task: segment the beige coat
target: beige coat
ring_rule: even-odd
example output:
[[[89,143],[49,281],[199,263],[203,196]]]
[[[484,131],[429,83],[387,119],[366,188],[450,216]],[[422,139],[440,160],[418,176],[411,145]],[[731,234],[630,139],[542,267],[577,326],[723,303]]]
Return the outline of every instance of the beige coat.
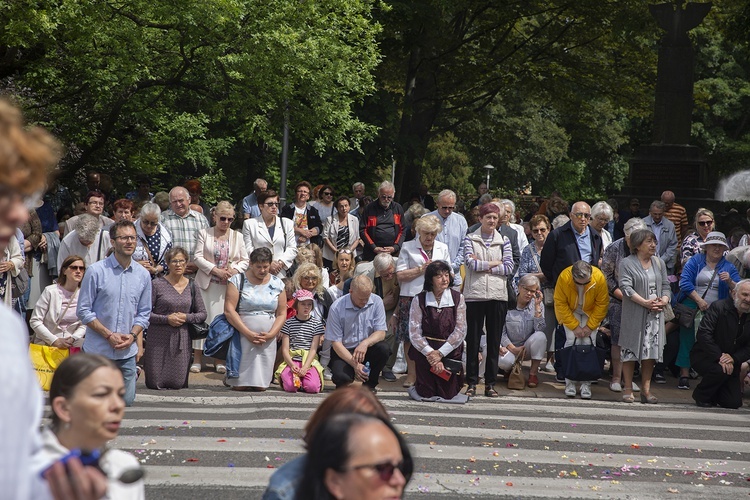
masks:
[[[199,268],[195,278],[195,284],[205,291],[209,286],[211,278],[210,272],[216,266],[214,259],[215,227],[207,229],[203,229],[198,232],[197,240],[194,255],[194,262]],[[241,235],[238,231],[229,229],[229,266],[234,269],[240,272],[244,272],[248,269],[249,263],[248,254]]]
[[[71,337],[75,338],[74,347],[81,347],[83,343],[86,327],[80,320],[75,323],[69,328],[67,332],[63,332],[58,325],[63,313],[61,293],[57,290],[58,286],[56,283],[46,287],[38,299],[29,323],[34,332],[34,343],[44,345],[50,345],[58,339]],[[76,293],[76,300],[78,297],[78,293]]]
[[[21,252],[20,246],[16,237],[12,236],[10,239],[8,247],[5,249],[3,261],[8,261],[12,262],[13,266],[6,274],[6,291],[5,295],[2,299],[5,304],[10,307],[12,304],[12,278],[16,277],[24,266],[25,260]]]

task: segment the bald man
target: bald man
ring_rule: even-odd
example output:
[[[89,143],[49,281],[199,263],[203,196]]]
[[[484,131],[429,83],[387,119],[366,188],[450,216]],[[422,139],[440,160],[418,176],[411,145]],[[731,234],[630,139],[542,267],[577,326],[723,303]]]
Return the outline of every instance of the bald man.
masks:
[[[663,215],[674,224],[678,243],[682,242],[685,236],[689,233],[690,229],[686,209],[681,205],[675,202],[675,195],[672,191],[666,190],[661,195],[661,200],[665,205],[665,210]]]

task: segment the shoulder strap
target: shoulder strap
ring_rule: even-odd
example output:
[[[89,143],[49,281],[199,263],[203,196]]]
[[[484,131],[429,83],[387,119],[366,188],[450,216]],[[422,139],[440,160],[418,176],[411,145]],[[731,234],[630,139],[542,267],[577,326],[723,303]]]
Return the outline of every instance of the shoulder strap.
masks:
[[[190,280],[191,294],[191,306],[190,310],[191,314],[196,312],[195,308],[196,300],[196,292],[194,280]]]
[[[239,293],[239,295],[236,307],[236,311],[239,312],[239,306],[241,299],[245,283],[246,278],[245,276],[245,272],[242,272],[241,275]]]
[[[155,267],[158,263],[154,261],[152,254],[149,248],[148,243],[145,238],[141,238],[141,241],[143,245],[143,247],[148,257],[150,264]]]
[[[99,236],[99,241],[97,255],[97,262],[101,260],[102,244],[104,229],[103,227],[100,231]]]
[[[718,262],[714,269],[714,271],[708,284],[706,289],[700,299],[704,299],[714,280],[718,271]]]
[[[279,220],[282,228],[283,238],[284,243],[283,250],[285,252],[287,248],[287,243],[286,232],[285,227],[283,223],[284,217],[279,217]]]

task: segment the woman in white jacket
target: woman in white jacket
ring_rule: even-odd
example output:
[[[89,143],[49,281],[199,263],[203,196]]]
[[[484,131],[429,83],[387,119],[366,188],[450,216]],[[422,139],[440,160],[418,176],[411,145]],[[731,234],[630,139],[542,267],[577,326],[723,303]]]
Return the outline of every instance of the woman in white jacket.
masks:
[[[268,190],[258,195],[258,205],[261,212],[261,216],[244,221],[242,232],[246,250],[249,256],[255,249],[264,247],[270,249],[273,255],[270,267],[270,273],[282,279],[287,276],[287,271],[292,265],[297,254],[297,245],[294,230],[294,222],[279,216],[279,196],[274,190]]]
[[[24,266],[25,260],[21,251],[19,243],[15,236],[10,238],[9,243],[3,254],[3,256],[0,260],[0,298],[7,306],[11,307],[13,303],[12,288],[12,278],[16,277]]]
[[[80,286],[86,267],[83,258],[77,255],[71,255],[65,259],[60,270],[60,276],[57,283],[47,286],[38,299],[30,320],[30,325],[34,332],[34,343],[61,348],[80,347],[83,343],[86,327],[77,317],[77,303]]]

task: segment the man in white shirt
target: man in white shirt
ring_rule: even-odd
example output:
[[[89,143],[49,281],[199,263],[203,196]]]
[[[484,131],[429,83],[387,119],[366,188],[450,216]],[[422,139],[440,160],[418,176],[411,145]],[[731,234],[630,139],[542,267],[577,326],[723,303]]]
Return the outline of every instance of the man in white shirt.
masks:
[[[451,260],[451,266],[454,276],[454,286],[460,288],[461,282],[460,268],[463,263],[463,257],[462,244],[468,230],[468,225],[466,219],[460,214],[455,212],[457,197],[453,191],[445,189],[439,193],[437,199],[437,209],[427,215],[434,215],[438,217],[443,226],[443,230],[437,235],[436,240],[446,244],[448,247]]]

